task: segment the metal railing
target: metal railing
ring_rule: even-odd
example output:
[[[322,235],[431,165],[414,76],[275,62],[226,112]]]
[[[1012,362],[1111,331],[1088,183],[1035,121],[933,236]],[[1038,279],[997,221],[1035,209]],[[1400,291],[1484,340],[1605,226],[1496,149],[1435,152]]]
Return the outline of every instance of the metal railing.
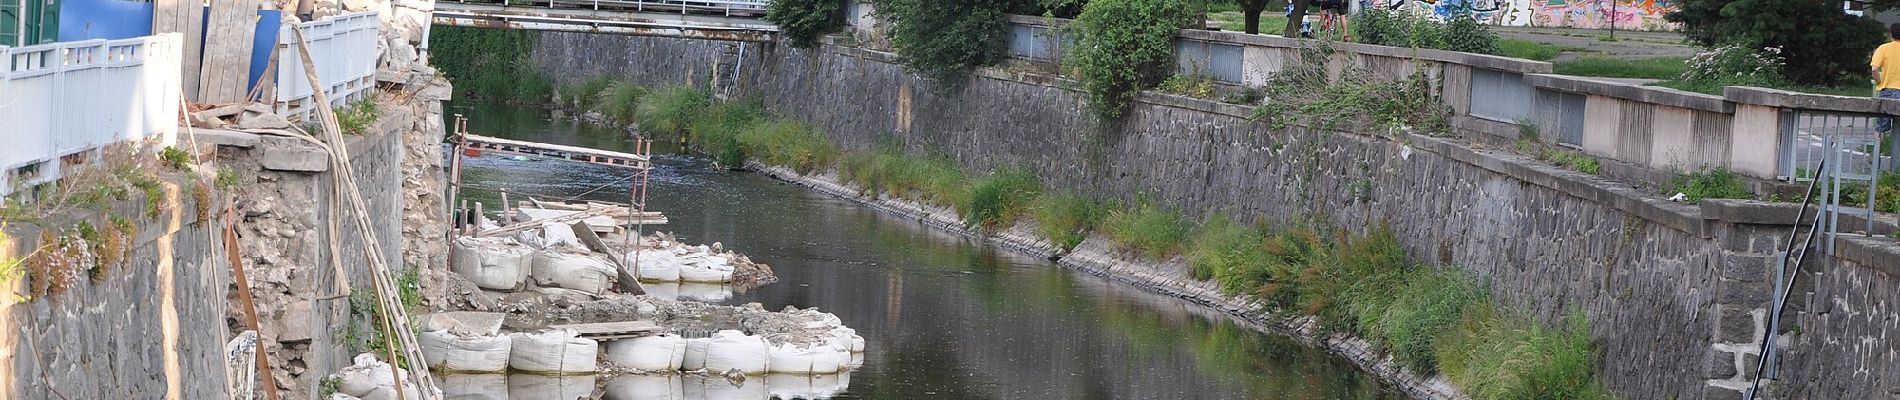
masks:
[[[303,29],[304,37],[309,41],[310,51],[328,98],[335,107],[362,98],[367,90],[373,87],[379,52],[380,21],[376,12],[361,12],[295,24],[285,24],[279,36],[275,77],[276,86],[272,103],[279,114],[292,121],[307,121],[315,117],[310,111],[314,109],[314,97],[296,48],[298,37],[292,30]]]
[[[572,9],[615,10],[639,12],[677,12],[681,14],[723,14],[731,17],[736,12],[742,14],[755,14],[764,12],[769,5],[770,0],[480,0],[474,1],[458,0],[459,3],[493,4],[506,6],[538,7]]]
[[[1842,142],[1849,141],[1860,142],[1855,146],[1845,146],[1838,148],[1849,160],[1864,159],[1891,171],[1895,166],[1896,156],[1900,156],[1900,146],[1877,146],[1884,136],[1876,129],[1881,120],[1891,117],[1881,115],[1832,111],[1791,109],[1783,111],[1782,145],[1779,151],[1781,175],[1788,181],[1801,182],[1816,179],[1816,169],[1823,159],[1830,159],[1835,156],[1829,149],[1829,141]]]
[[[0,148],[0,194],[10,194],[15,187],[51,182],[61,177],[61,167],[90,161],[98,148],[121,142],[154,138],[167,145],[177,130],[181,99],[182,37],[175,33],[128,39],[64,42],[13,48],[0,45],[0,97],[0,137],[8,142]]]

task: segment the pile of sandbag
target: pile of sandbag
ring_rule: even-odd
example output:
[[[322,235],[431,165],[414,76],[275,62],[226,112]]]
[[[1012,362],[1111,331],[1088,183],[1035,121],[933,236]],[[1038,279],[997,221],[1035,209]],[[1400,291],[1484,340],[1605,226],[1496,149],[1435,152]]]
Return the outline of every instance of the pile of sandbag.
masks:
[[[530,256],[534,250],[529,247],[518,244],[507,238],[462,237],[455,241],[453,250],[455,263],[452,270],[468,279],[477,286],[485,289],[502,290],[518,290],[525,286],[530,272]]]
[[[353,365],[340,369],[337,374],[338,384],[337,393],[365,400],[393,400],[399,398],[395,380],[402,380],[400,396],[405,399],[418,399],[421,395],[418,386],[410,378],[407,371],[393,368],[390,364],[380,361],[374,354],[365,353],[355,356]]]
[[[462,335],[446,330],[424,331],[418,338],[427,366],[431,369],[448,372],[464,372],[497,373],[505,372],[509,364],[512,342],[510,336],[494,335]]]
[[[624,259],[629,267],[637,269],[637,278],[647,282],[678,282],[723,283],[731,282],[737,269],[734,256],[709,246],[686,246],[660,239],[659,247],[644,249],[637,254],[629,252]]]
[[[675,253],[668,249],[648,249],[637,253],[629,253],[626,258],[626,265],[630,268],[636,270],[637,278],[647,282],[677,282],[680,278],[680,263]]]
[[[535,252],[532,258],[532,277],[535,285],[570,289],[593,294],[606,293],[613,285],[619,276],[616,267],[607,259],[597,256],[586,250],[566,245],[562,246],[550,246],[540,251]]]
[[[771,396],[784,400],[802,399],[817,400],[835,397],[849,386],[849,373],[841,374],[813,375],[808,376],[775,374],[765,377],[767,387]]]
[[[621,366],[632,368],[639,371],[650,372],[673,371],[680,370],[687,350],[687,341],[679,336],[670,334],[616,340],[607,345],[607,360]]]
[[[821,374],[833,374],[849,368],[851,358],[849,351],[829,344],[805,345],[797,345],[788,343],[772,347],[770,351],[769,372],[777,374],[798,374],[802,375]]]
[[[722,374],[735,370],[746,375],[755,375],[767,372],[771,357],[770,345],[763,337],[745,334],[735,330],[724,330],[715,333],[708,339],[704,353],[703,368],[710,372]]]
[[[722,283],[731,281],[735,268],[730,262],[730,257],[719,255],[710,255],[706,253],[692,253],[681,257],[680,281],[685,282],[708,283]]]
[[[596,359],[598,352],[598,343],[591,339],[578,337],[577,333],[570,329],[557,329],[538,333],[511,333],[512,348],[509,358],[509,367],[517,370],[545,374],[591,374],[597,371]]]

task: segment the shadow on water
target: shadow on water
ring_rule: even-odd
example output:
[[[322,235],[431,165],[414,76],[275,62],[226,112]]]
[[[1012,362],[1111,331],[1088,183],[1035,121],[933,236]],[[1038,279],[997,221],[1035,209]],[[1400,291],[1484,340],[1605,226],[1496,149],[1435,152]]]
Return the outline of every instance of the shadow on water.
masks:
[[[1343,360],[1276,335],[1263,334],[1216,311],[1090,275],[1056,267],[1049,261],[998,250],[988,244],[930,230],[922,225],[751,173],[714,171],[707,160],[684,155],[662,143],[650,202],[674,222],[660,229],[676,232],[687,242],[719,243],[772,266],[780,282],[743,293],[722,293],[716,288],[689,289],[728,304],[761,303],[769,309],[816,307],[839,316],[869,342],[863,366],[851,372],[847,387],[832,398],[863,399],[953,398],[974,399],[1402,399]],[[625,171],[571,162],[520,160],[492,155],[464,160],[469,199],[497,207],[496,187],[545,199],[578,198],[620,202],[626,197]],[[614,130],[551,117],[549,112],[486,104],[452,104],[452,111],[472,115],[471,131],[485,135],[626,151],[631,141]],[[679,381],[649,380],[618,386],[668,392]],[[643,393],[625,398],[675,398],[667,393]]]

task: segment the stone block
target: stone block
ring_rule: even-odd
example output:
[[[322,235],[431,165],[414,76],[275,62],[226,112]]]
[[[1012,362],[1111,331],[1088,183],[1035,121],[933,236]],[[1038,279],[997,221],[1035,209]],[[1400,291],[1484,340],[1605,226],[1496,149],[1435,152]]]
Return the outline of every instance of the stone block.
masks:
[[[1743,393],[1738,390],[1723,387],[1713,386],[1706,386],[1702,388],[1702,392],[1699,398],[1703,400],[1739,400],[1743,399]]]
[[[1706,373],[1704,378],[1723,380],[1737,378],[1739,370],[1737,369],[1735,353],[1720,351],[1711,351],[1708,364],[1705,368]]]
[[[1779,257],[1773,256],[1755,256],[1736,254],[1728,254],[1723,257],[1722,278],[1749,283],[1766,282],[1770,281]]]
[[[1758,325],[1756,313],[1763,311],[1758,308],[1747,308],[1721,304],[1719,313],[1720,319],[1715,337],[1716,343],[1756,343],[1761,339],[1758,335]]]
[[[311,322],[312,318],[312,303],[307,300],[299,300],[287,304],[278,321],[276,335],[279,342],[287,343],[307,341],[312,338]]]
[[[263,168],[270,170],[305,172],[321,172],[328,171],[331,165],[328,154],[314,147],[306,145],[285,145],[279,144],[266,147],[260,160]]]
[[[1716,303],[1728,306],[1741,306],[1753,308],[1766,306],[1773,294],[1771,286],[1766,282],[1744,282],[1727,279],[1722,279],[1718,284]]]

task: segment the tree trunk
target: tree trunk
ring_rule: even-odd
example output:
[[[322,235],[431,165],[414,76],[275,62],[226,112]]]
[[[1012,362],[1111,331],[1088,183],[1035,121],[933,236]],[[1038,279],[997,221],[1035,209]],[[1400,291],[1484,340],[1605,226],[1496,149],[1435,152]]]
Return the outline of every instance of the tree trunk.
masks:
[[[1301,25],[1304,17],[1312,0],[1289,0],[1294,2],[1294,8],[1292,12],[1288,17],[1288,23],[1283,32],[1283,36],[1291,38],[1299,37]]]
[[[1261,16],[1265,9],[1267,1],[1261,0],[1253,2],[1242,2],[1243,13],[1244,17],[1244,32],[1248,34],[1259,34]]]

